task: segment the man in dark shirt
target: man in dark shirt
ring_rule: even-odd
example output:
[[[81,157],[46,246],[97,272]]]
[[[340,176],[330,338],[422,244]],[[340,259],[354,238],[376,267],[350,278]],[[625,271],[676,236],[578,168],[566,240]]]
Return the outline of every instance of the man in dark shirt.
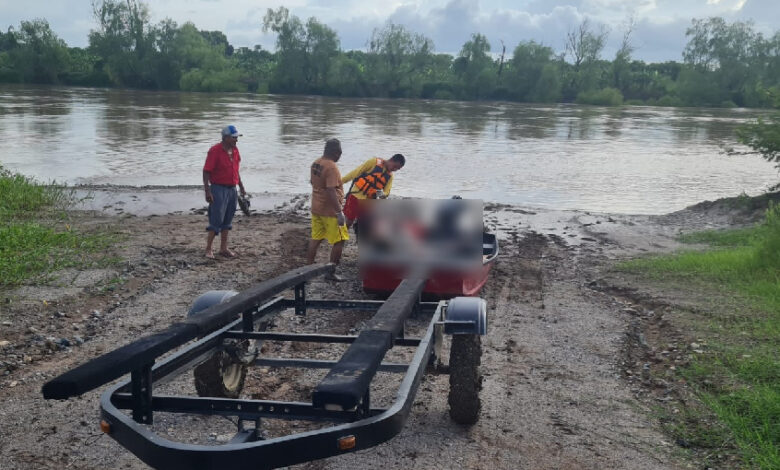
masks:
[[[243,198],[246,193],[239,174],[240,155],[236,144],[240,135],[235,126],[231,125],[222,129],[222,141],[209,149],[203,171],[203,180],[205,192],[205,198],[209,205],[208,215],[209,219],[206,253],[206,258],[215,259],[212,247],[215,236],[220,233],[220,247],[219,254],[230,259],[237,254],[228,248],[228,235],[232,227],[232,221],[235,213],[237,201],[236,184],[239,188]]]

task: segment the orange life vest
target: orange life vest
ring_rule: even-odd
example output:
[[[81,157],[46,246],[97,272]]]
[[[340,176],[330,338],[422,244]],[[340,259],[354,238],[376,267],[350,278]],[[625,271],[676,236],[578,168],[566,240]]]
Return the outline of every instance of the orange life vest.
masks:
[[[386,171],[384,160],[377,158],[377,164],[373,169],[357,177],[352,184],[369,199],[376,199],[378,190],[383,190],[392,175]]]

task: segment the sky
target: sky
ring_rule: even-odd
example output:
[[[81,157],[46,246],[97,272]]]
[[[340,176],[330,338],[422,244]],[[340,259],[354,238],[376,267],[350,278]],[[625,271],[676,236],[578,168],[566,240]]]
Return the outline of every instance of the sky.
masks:
[[[456,54],[473,33],[483,33],[488,39],[494,53],[500,53],[503,42],[509,56],[518,42],[533,40],[562,53],[566,34],[586,19],[597,28],[603,25],[610,32],[602,58],[611,59],[619,45],[629,20],[633,18],[632,44],[635,48],[634,57],[648,62],[681,61],[686,39],[685,33],[693,18],[722,17],[730,22],[752,20],[756,31],[771,35],[780,29],[780,0],[448,0],[291,0],[284,3],[280,0],[150,0],[149,5],[153,24],[168,17],[180,24],[190,21],[200,29],[223,31],[235,47],[260,45],[265,49],[274,50],[275,35],[262,32],[262,19],[268,8],[287,7],[291,13],[304,20],[312,16],[336,30],[343,50],[364,49],[373,30],[391,21],[432,39],[437,52]],[[0,0],[0,28],[18,27],[21,21],[42,18],[48,20],[53,30],[70,46],[85,47],[88,43],[88,32],[95,27],[90,0]]]

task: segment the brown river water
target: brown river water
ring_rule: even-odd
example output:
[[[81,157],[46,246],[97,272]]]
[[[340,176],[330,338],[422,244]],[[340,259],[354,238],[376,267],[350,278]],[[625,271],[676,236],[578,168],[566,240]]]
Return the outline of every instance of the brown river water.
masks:
[[[326,138],[339,137],[344,152],[339,164],[343,174],[370,157],[403,153],[409,160],[397,176],[392,193],[405,196],[442,198],[455,195],[529,207],[645,214],[670,212],[703,200],[741,194],[758,194],[779,180],[775,167],[757,156],[728,156],[723,148],[736,147],[735,127],[761,114],[761,110],[640,107],[611,108],[573,105],[543,105],[511,103],[365,99],[239,94],[210,94],[0,85],[0,165],[41,180],[93,185],[192,186],[201,184],[201,170],[208,147],[219,141],[222,126],[234,123],[243,134],[239,140],[242,162],[241,176],[249,192],[288,195],[308,192],[309,164],[320,155]]]

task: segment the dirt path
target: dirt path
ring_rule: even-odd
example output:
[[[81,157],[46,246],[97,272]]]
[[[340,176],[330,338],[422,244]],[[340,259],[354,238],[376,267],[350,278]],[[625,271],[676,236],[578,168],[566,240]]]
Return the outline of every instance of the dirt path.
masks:
[[[566,212],[537,212],[497,206],[487,208],[486,219],[502,237],[501,254],[482,296],[489,301],[489,335],[483,342],[483,408],[479,424],[469,428],[453,424],[447,416],[447,375],[427,375],[419,389],[410,419],[400,435],[377,448],[298,466],[307,469],[401,468],[461,468],[508,469],[609,468],[660,469],[684,466],[642,402],[635,399],[636,387],[619,372],[631,320],[623,302],[592,288],[600,269],[610,259],[644,251],[672,249],[677,245],[671,238],[683,225],[672,220]],[[99,390],[69,401],[43,401],[39,388],[47,380],[88,359],[180,320],[197,294],[214,289],[240,290],[300,265],[308,234],[308,221],[299,214],[303,206],[294,200],[290,210],[238,218],[234,233],[239,259],[211,261],[202,257],[203,215],[129,217],[77,216],[74,225],[114,224],[127,238],[118,254],[128,261],[117,268],[88,276],[95,282],[80,285],[85,273],[71,273],[47,288],[24,288],[2,293],[0,342],[0,469],[37,469],[148,468],[97,429]],[[245,394],[251,397],[308,399],[307,383],[314,383],[321,375],[296,372],[252,371]],[[305,324],[289,313],[280,319],[278,328],[349,333],[367,319],[366,313],[328,314],[307,316]],[[163,433],[189,428],[187,441],[219,441],[230,432],[231,424],[220,418],[190,418],[179,421],[165,418],[154,424]],[[344,273],[353,280],[334,286],[319,280],[311,284],[310,297],[363,298],[354,264],[357,251],[352,244],[345,252]],[[165,386],[182,393],[193,389],[189,376]],[[339,351],[304,350],[321,358]],[[200,427],[210,429],[205,435],[191,433]],[[278,427],[275,431],[296,430],[294,425]]]

